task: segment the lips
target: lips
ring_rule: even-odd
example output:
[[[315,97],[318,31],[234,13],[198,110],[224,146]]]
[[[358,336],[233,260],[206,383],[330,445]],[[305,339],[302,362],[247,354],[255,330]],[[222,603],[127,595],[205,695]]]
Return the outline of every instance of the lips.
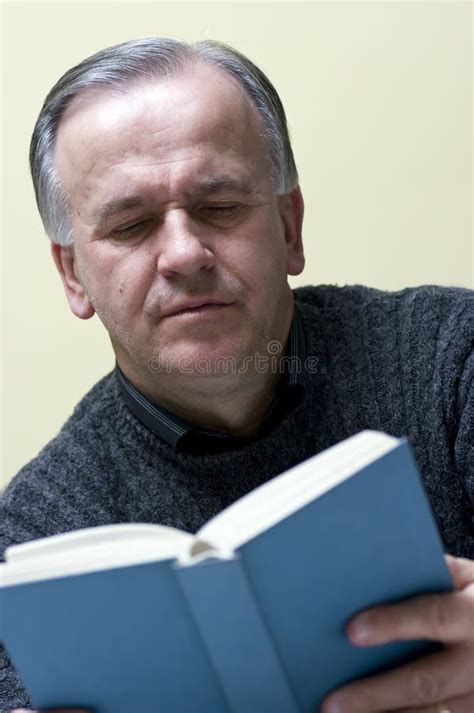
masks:
[[[165,317],[176,316],[183,313],[192,313],[193,310],[197,312],[206,308],[221,307],[231,304],[229,301],[222,300],[214,298],[206,298],[202,297],[183,301],[171,306],[162,312],[162,316]]]

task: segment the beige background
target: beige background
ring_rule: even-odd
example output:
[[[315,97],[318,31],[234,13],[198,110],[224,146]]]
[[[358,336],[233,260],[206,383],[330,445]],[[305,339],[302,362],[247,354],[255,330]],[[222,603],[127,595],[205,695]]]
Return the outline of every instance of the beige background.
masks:
[[[305,229],[307,268],[302,276],[291,283],[363,283],[387,290],[423,283],[473,286],[471,106],[472,6],[467,2],[347,2],[189,2],[59,2],[3,3],[4,61],[3,100],[3,252],[3,484],[55,434],[84,392],[114,365],[106,335],[96,318],[84,323],[69,314],[36,210],[26,162],[31,130],[47,90],[68,67],[102,47],[135,37],[161,33],[190,39],[217,38],[235,45],[259,64],[275,83],[286,107],[307,207]]]

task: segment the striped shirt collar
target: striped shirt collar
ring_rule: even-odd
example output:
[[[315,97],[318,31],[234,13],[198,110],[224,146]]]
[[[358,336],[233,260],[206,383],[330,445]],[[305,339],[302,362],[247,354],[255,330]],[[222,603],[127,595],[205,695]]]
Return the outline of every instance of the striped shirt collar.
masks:
[[[115,371],[121,395],[128,408],[136,418],[152,432],[174,448],[185,451],[209,452],[231,448],[248,441],[248,439],[237,438],[225,432],[203,429],[191,423],[151,401],[137,390],[117,365]],[[283,372],[274,401],[270,406],[260,427],[258,434],[262,435],[269,430],[297,405],[302,398],[306,382],[305,364],[306,346],[301,319],[296,304],[287,343],[287,347],[283,364]]]

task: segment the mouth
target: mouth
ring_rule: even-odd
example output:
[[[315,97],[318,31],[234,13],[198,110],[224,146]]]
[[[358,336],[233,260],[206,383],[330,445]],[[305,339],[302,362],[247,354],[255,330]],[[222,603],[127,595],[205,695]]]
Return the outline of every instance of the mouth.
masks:
[[[181,317],[204,316],[216,313],[226,307],[230,306],[233,303],[214,299],[206,299],[203,298],[199,299],[186,301],[168,309],[161,315],[166,318],[173,317]]]

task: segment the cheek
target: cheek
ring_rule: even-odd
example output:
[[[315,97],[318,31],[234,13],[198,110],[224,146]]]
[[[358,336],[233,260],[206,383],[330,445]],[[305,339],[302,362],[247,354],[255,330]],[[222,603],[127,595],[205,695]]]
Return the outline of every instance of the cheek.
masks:
[[[99,298],[102,303],[108,305],[112,309],[116,308],[120,310],[126,308],[133,309],[142,304],[154,278],[155,272],[154,267],[146,257],[137,253],[127,252],[102,244],[92,246],[87,257],[88,267],[85,277],[92,294]]]
[[[253,275],[280,274],[282,270],[286,275],[286,247],[281,222],[277,216],[264,214],[240,227],[237,232],[227,241],[224,236],[219,246],[219,256],[221,264],[228,264],[239,270],[242,277]]]

